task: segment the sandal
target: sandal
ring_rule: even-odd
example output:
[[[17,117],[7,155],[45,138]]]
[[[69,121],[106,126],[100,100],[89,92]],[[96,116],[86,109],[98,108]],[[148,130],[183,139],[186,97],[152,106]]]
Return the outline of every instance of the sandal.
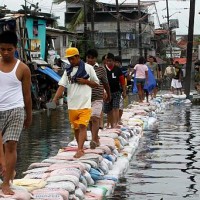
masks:
[[[79,149],[73,157],[75,158],[79,158],[83,156],[84,156],[85,152],[84,154],[84,150],[81,149],[80,151]]]

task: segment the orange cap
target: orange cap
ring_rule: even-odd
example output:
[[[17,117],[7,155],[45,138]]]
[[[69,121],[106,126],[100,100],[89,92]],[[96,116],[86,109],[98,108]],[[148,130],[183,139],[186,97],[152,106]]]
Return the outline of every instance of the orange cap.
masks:
[[[77,55],[79,55],[79,53],[78,49],[74,47],[69,47],[71,48],[67,48],[65,52],[65,57],[71,57]]]

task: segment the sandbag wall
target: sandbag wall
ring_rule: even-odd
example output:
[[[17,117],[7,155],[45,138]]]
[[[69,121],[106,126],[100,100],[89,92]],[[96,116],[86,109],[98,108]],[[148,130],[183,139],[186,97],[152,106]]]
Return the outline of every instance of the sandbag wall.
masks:
[[[116,129],[106,129],[99,132],[100,142],[101,145],[95,149],[90,149],[91,132],[89,130],[87,134],[88,139],[85,143],[85,155],[79,159],[75,159],[73,156],[77,149],[77,144],[75,140],[70,142],[67,147],[64,147],[58,151],[57,155],[48,158],[39,163],[32,163],[24,173],[24,178],[14,180],[12,187],[15,191],[15,195],[9,197],[0,193],[0,199],[5,199],[14,200],[12,199],[25,200],[33,199],[38,200],[84,200],[100,200],[112,194],[118,181],[118,179],[124,175],[129,167],[129,163],[139,143],[139,141],[143,134],[143,130],[152,130],[157,129],[158,125],[156,114],[160,104],[158,100],[151,103],[140,103],[135,102],[129,105],[124,111],[122,118],[123,125]]]

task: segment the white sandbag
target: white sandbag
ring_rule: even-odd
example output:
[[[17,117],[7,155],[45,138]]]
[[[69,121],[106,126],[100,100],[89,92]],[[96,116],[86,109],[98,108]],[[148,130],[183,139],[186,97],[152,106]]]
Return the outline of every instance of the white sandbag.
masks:
[[[149,117],[148,122],[148,130],[156,130],[158,127],[157,119],[153,117]]]
[[[39,168],[36,168],[28,170],[24,172],[23,173],[23,174],[36,173],[41,173],[42,172],[43,173],[47,171],[49,167],[43,167]]]
[[[47,173],[41,172],[34,172],[36,173],[32,173],[26,174],[24,178],[27,179],[44,179],[44,180],[48,178],[50,175],[50,173],[46,172]]]
[[[30,166],[28,168],[28,170],[35,168],[48,167],[52,164],[50,163],[34,163],[30,164]]]
[[[69,192],[74,192],[75,190],[75,185],[70,181],[61,181],[59,182],[48,182],[48,184],[44,187],[47,188],[53,188],[64,189],[68,191]]]
[[[78,186],[79,182],[79,178],[75,177],[77,176],[69,175],[58,175],[56,176],[51,176],[45,180],[48,182],[46,183],[53,182],[67,181],[71,181],[75,186]]]
[[[99,165],[99,168],[105,173],[103,174],[107,174],[109,170],[109,168],[107,164],[104,160],[102,160]]]
[[[79,182],[78,185],[78,186],[82,191],[84,194],[86,193],[87,189],[86,185],[82,184],[84,183]]]
[[[79,198],[80,200],[84,200],[85,199],[84,194],[80,188],[77,188],[75,191],[75,196]]]
[[[64,200],[62,196],[60,194],[50,193],[48,194],[37,194],[33,195],[33,199],[48,200]]]
[[[82,174],[84,176],[86,180],[88,185],[93,185],[94,183],[94,181],[91,177],[90,173],[86,171]]]
[[[50,173],[50,176],[66,175],[72,175],[78,177],[76,178],[80,178],[81,172],[79,169],[73,168],[64,168],[66,169],[61,169],[55,170]]]
[[[56,163],[51,165],[48,169],[48,171],[52,171],[65,168],[76,168],[80,170],[80,171],[84,171],[85,169],[85,167],[82,167],[84,166],[78,163],[72,162],[68,162],[70,163]]]
[[[69,192],[63,189],[51,188],[44,188],[40,189],[32,191],[33,196],[34,195],[39,194],[47,194],[51,193],[52,195],[52,193],[61,195],[63,198],[63,200],[68,200],[69,196]]]

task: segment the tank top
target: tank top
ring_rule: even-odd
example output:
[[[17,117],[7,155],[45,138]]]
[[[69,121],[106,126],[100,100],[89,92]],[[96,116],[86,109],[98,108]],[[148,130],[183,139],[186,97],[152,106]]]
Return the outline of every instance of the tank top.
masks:
[[[22,88],[22,82],[18,80],[17,76],[16,75],[16,71],[20,62],[20,60],[18,60],[15,65],[12,71],[7,73],[0,71],[0,111],[4,111],[20,107],[24,107],[24,102]]]

